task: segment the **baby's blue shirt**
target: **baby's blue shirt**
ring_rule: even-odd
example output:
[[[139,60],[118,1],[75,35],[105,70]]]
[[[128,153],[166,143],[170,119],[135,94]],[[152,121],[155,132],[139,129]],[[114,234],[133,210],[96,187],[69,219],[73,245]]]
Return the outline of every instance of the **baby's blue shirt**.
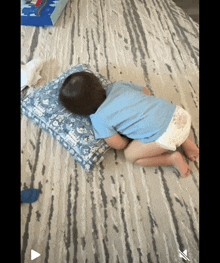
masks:
[[[177,106],[163,99],[147,95],[142,92],[143,87],[135,84],[124,82],[116,82],[116,83],[109,85],[106,91],[107,99],[103,102],[95,113],[90,115],[90,117],[93,127],[94,134],[96,139],[102,139],[110,137],[118,133],[125,135],[129,138],[133,139],[137,139],[144,143],[148,143],[157,140],[166,130],[171,120]]]

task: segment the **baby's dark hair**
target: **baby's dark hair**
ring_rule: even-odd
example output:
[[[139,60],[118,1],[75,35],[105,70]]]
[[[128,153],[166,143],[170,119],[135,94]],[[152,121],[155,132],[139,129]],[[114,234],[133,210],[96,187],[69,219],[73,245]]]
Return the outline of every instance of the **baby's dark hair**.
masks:
[[[99,80],[94,74],[86,72],[78,72],[72,74],[66,78],[60,90],[59,97],[62,104],[71,112],[76,114],[81,115],[87,116],[96,112],[96,111],[106,98],[106,92]]]

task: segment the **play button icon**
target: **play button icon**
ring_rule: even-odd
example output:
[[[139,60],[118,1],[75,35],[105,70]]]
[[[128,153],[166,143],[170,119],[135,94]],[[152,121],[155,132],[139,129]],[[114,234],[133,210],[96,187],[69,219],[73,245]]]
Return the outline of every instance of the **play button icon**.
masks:
[[[33,260],[38,257],[41,255],[37,252],[33,250],[31,250],[31,260]]]

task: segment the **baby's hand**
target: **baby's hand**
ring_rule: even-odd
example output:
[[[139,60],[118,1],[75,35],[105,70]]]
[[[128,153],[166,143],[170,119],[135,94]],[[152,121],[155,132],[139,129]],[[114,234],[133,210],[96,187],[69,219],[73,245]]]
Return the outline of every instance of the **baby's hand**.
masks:
[[[149,89],[148,91],[146,87],[143,87],[142,92],[145,94],[149,96],[150,94]]]

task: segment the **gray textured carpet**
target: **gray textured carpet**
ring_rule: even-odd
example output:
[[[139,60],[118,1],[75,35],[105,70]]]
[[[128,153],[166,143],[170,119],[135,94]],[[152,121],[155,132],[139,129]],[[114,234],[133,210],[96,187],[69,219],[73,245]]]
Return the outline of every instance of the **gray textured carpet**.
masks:
[[[21,121],[21,190],[34,187],[41,190],[39,200],[32,204],[22,204],[21,209],[21,262],[31,262],[31,248],[42,254],[32,262],[66,263],[73,262],[101,262],[124,262],[159,262],[164,263],[185,262],[178,252],[187,249],[187,256],[192,263],[199,262],[199,162],[191,163],[194,172],[186,179],[181,178],[173,167],[162,167],[148,168],[126,162],[123,151],[110,150],[106,153],[105,158],[92,173],[87,173],[77,164],[72,156],[50,136],[31,123],[26,117],[22,116]],[[92,68],[114,81],[127,81],[148,87],[152,95],[166,99],[185,108],[192,115],[192,130],[197,146],[199,142],[199,26],[170,0],[99,0],[70,0],[53,28],[21,27],[21,62],[26,63],[35,58],[42,58],[43,65],[41,86],[55,78],[67,69],[79,63],[89,63]]]

